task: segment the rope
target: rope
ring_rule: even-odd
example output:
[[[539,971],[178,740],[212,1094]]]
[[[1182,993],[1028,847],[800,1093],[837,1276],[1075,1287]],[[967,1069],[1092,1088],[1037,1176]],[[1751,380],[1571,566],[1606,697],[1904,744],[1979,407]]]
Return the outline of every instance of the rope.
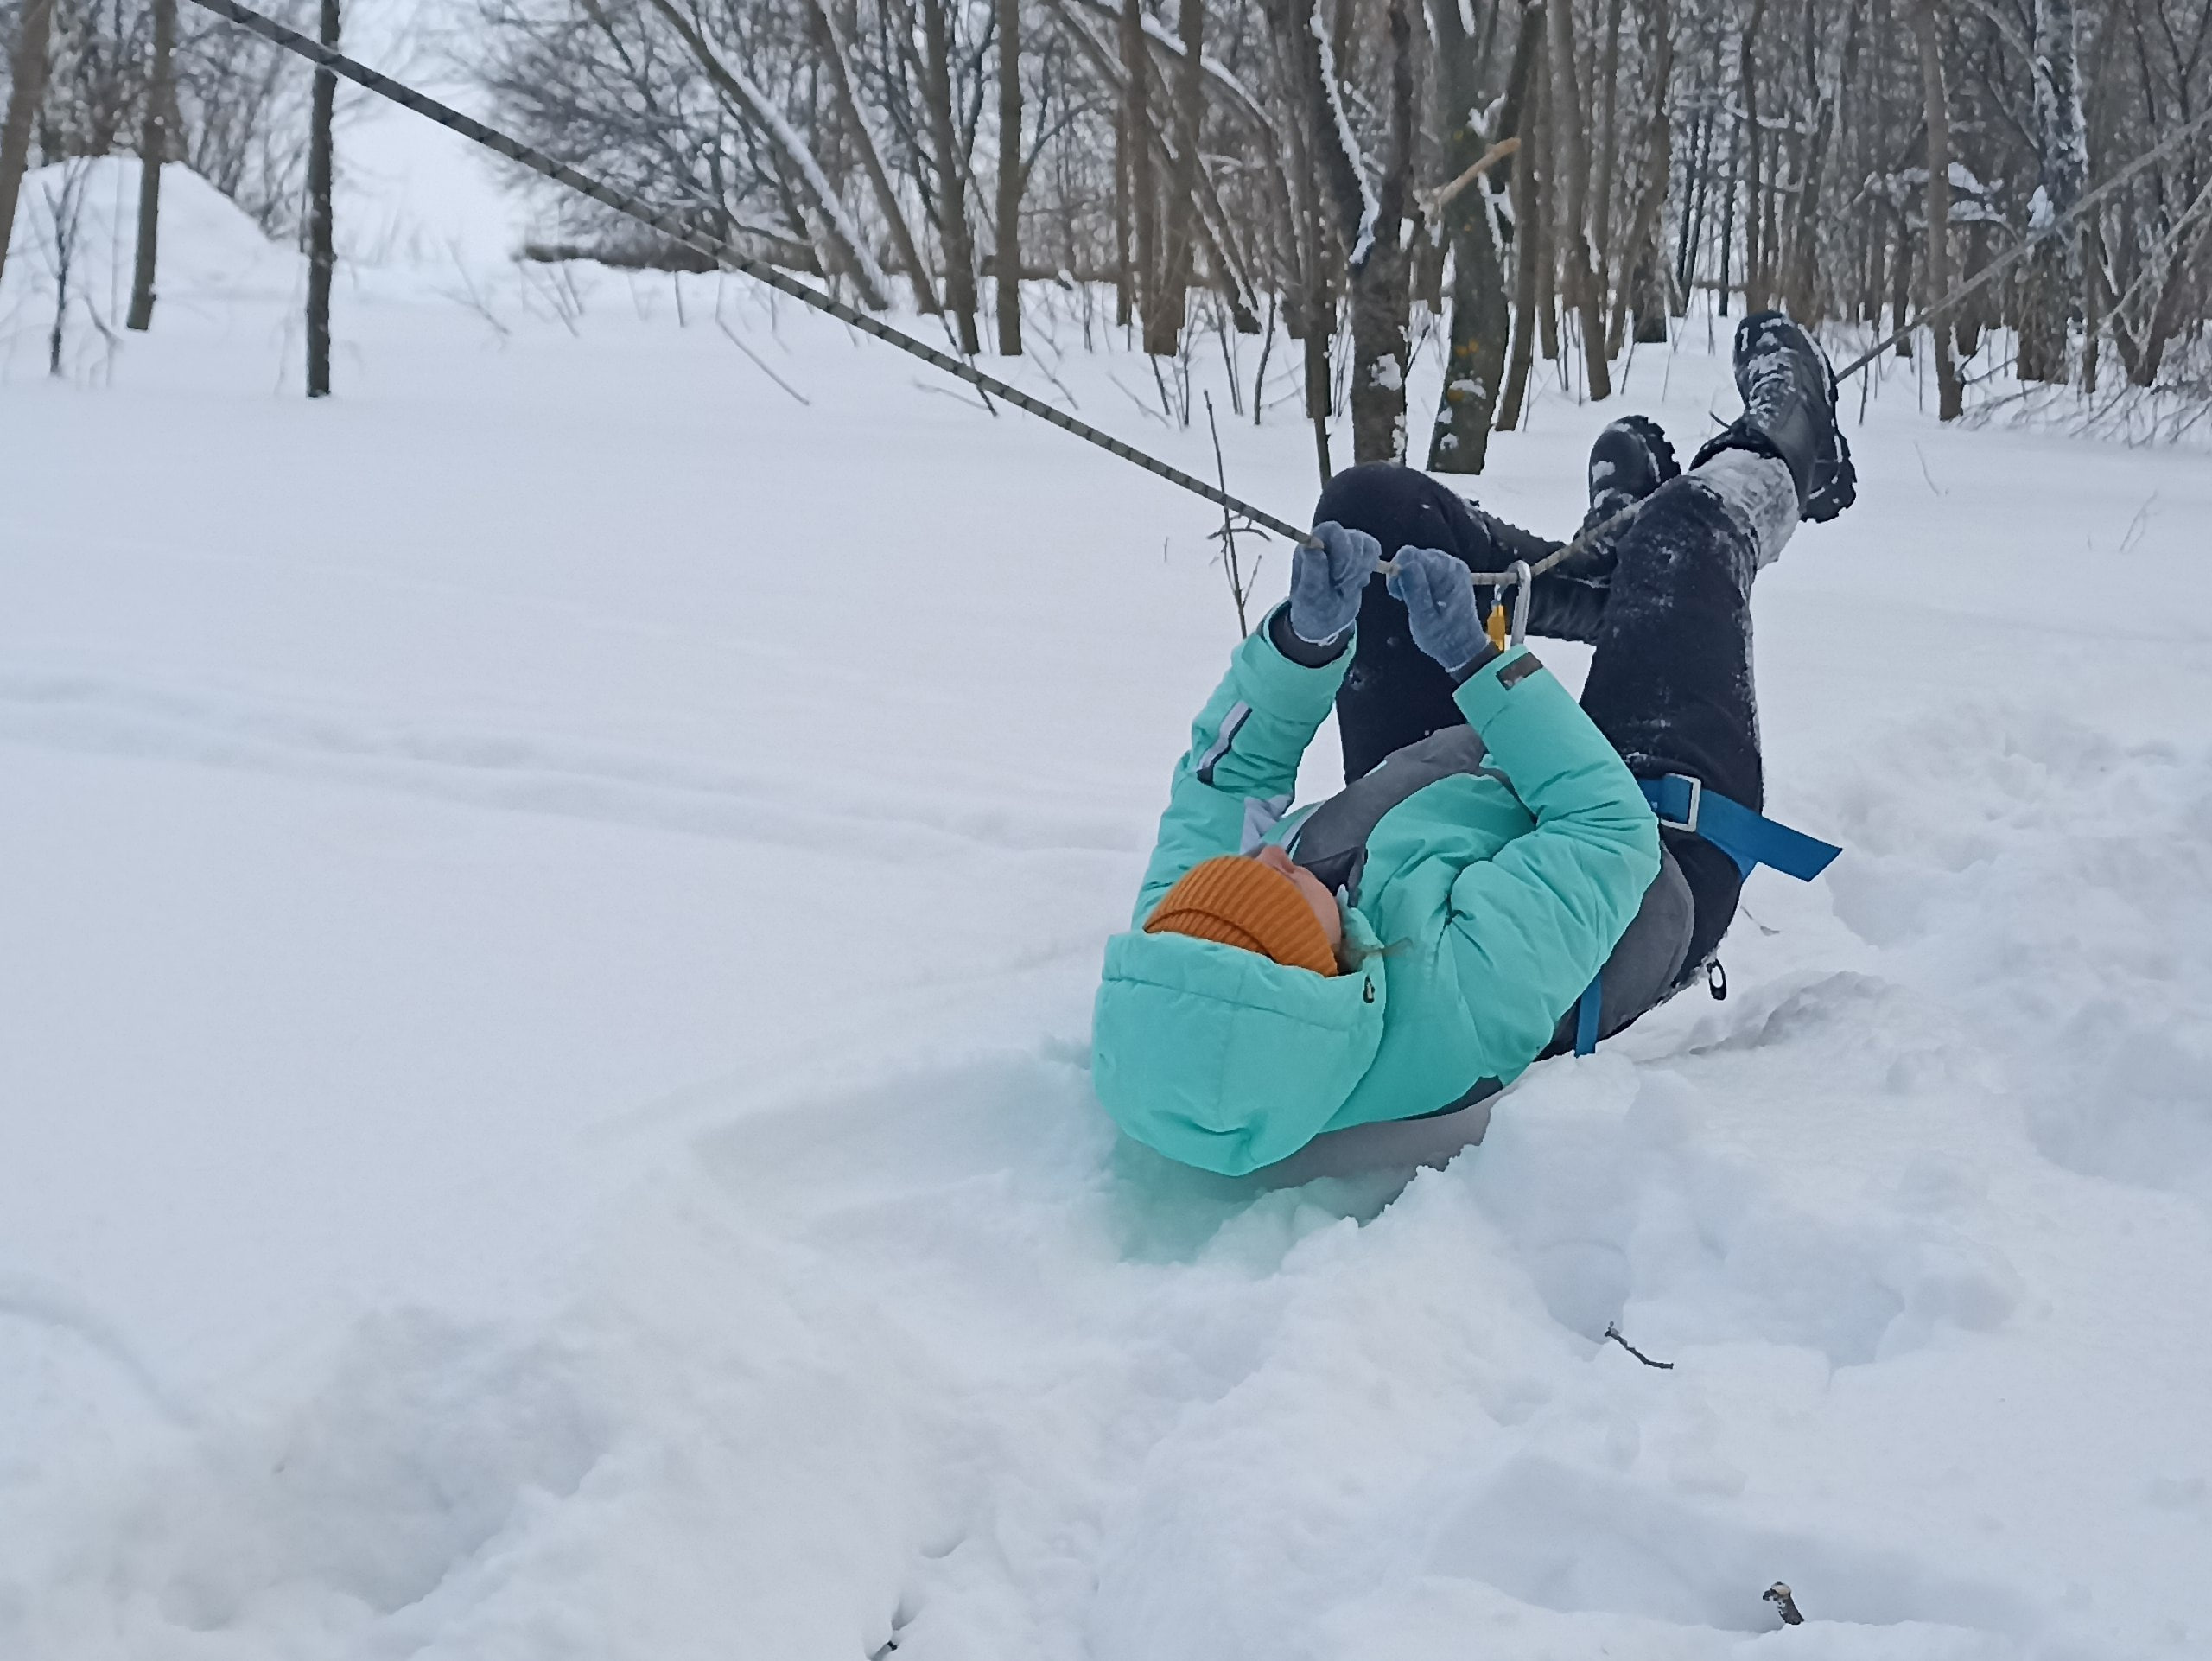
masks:
[[[1112,436],[1021,390],[747,255],[734,246],[327,47],[234,0],[194,0],[195,3],[333,73],[653,229],[721,267],[740,272],[1145,470],[1301,546],[1318,545],[1310,531],[1252,506],[1218,487]],[[1834,378],[1838,384],[1859,372],[1898,341],[1956,306],[2171,150],[2212,124],[2210,110],[2174,132],[1933,305],[1852,361]],[[1505,571],[1470,574],[1473,585],[1495,589],[1526,584],[1631,521],[1643,505],[1637,502],[1598,523],[1534,564],[1517,562]],[[1379,561],[1377,572],[1392,573],[1395,563]]]
[[[1981,270],[1863,353],[1834,375],[1836,385],[1865,370],[1891,347],[1953,309],[2120,188],[2163,156],[2212,124],[2212,111],[2208,111],[2174,131],[2042,227],[2033,230],[2019,245],[1983,267]],[[1643,506],[1637,501],[1588,530],[1529,569],[1532,576],[1542,575],[1574,553],[1626,525]],[[1473,580],[1478,585],[1497,586],[1514,574],[1478,574]]]
[[[1311,533],[1125,442],[965,362],[808,285],[785,272],[613,187],[232,0],[194,0],[201,6],[275,44],[544,176],[651,227],[719,266],[741,272],[874,339],[883,341],[1122,459],[1300,544],[1313,544]]]
[[[1927,325],[1930,320],[1950,310],[2058,233],[2061,229],[2113,194],[2164,155],[2212,124],[2212,110],[2180,127],[2103,183],[2078,199],[2074,206],[2040,228],[2033,229],[2019,245],[1988,264],[1972,278],[1951,290],[1944,297],[1860,354],[1835,376],[1839,383],[1860,372],[1897,343]]]

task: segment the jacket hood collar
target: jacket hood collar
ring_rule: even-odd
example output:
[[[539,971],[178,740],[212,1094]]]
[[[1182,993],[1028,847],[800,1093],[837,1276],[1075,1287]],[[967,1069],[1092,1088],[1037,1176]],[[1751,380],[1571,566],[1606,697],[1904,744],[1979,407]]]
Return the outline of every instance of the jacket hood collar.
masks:
[[[1310,1140],[1341,1107],[1374,1060],[1382,1031],[1388,992],[1379,942],[1363,914],[1349,906],[1344,912],[1346,957],[1355,966],[1332,977],[1286,967],[1251,951],[1174,934],[1122,933],[1110,939],[1095,1010],[1093,1083],[1102,1104],[1127,1133],[1174,1160],[1227,1174],[1241,1174],[1287,1156]]]

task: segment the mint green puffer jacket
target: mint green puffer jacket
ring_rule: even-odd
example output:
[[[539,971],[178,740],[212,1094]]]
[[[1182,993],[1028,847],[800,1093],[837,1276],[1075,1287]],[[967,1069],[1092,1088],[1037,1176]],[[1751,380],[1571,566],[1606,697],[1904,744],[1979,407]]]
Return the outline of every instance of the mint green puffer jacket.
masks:
[[[1354,968],[1328,978],[1226,945],[1140,929],[1166,889],[1202,859],[1294,840],[1306,814],[1286,815],[1301,756],[1326,715],[1353,653],[1314,669],[1286,659],[1262,627],[1236,648],[1227,675],[1195,722],[1135,909],[1135,930],[1110,939],[1094,1015],[1094,1089],[1126,1133],[1183,1163],[1234,1175],[1281,1160],[1325,1130],[1435,1112],[1512,1081],[1542,1049],[1627,927],[1661,864],[1656,822],[1627,767],[1564,688],[1523,648],[1497,658],[1458,689],[1457,703],[1488,749],[1481,769],[1436,779],[1389,809],[1374,825],[1344,921]]]

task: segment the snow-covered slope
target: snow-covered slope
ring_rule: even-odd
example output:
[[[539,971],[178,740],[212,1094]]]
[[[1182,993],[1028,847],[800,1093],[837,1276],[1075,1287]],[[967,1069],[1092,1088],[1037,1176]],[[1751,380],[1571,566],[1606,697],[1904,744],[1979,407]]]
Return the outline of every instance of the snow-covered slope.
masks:
[[[1730,1000],[1681,999],[1592,1059],[1536,1069],[1459,1158],[1402,1134],[1296,1186],[1198,1177],[1116,1139],[1087,1091],[1087,1006],[1103,937],[1123,922],[1169,767],[1236,632],[1204,508],[1036,423],[988,413],[861,340],[707,280],[525,274],[347,287],[336,400],[302,403],[285,284],[219,284],[63,383],[11,339],[0,413],[0,1655],[78,1658],[569,1657],[957,1658],[2123,1658],[2202,1653],[2212,1492],[2202,1312],[2211,1262],[2212,584],[2201,563],[2212,480],[2200,457],[1937,428],[1897,366],[1857,426],[1861,506],[1798,538],[1757,596],[1775,811],[1849,847],[1819,884],[1757,875],[1726,951]],[[1478,487],[1501,512],[1554,528],[1577,517],[1582,450],[1608,414],[1651,410],[1686,444],[1726,412],[1725,330],[1696,321],[1672,355],[1640,350],[1611,407],[1546,396]],[[1205,429],[1169,430],[1141,358],[1086,354],[1080,296],[1037,295],[1041,361],[1085,416],[1210,470]],[[1262,426],[1236,417],[1207,343],[1231,487],[1296,515],[1315,480],[1280,343]],[[1781,1579],[1808,1618],[1786,1632],[1760,1593]],[[30,260],[0,302],[29,329]],[[1667,1371],[1601,1340],[1612,1322]]]

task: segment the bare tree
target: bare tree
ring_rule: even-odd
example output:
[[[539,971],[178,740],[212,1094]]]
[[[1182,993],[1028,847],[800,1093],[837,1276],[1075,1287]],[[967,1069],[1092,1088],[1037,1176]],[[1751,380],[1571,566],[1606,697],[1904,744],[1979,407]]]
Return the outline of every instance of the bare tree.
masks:
[[[920,0],[923,39],[922,88],[931,152],[935,171],[932,202],[945,269],[945,302],[957,324],[961,351],[971,358],[980,351],[974,242],[968,220],[968,158],[954,105],[952,27],[946,0]]]
[[[28,162],[32,131],[44,94],[48,69],[48,57],[55,0],[25,0],[10,67],[10,88],[4,118],[0,118],[0,272],[4,272],[15,215]]]
[[[701,30],[671,0],[652,1],[718,89],[757,126],[801,184],[805,201],[814,210],[804,217],[823,250],[824,270],[842,270],[852,278],[862,304],[877,310],[887,304],[887,281],[805,139],[781,114],[754,80],[717,53]],[[965,349],[973,355],[974,309],[972,258],[968,268]],[[938,0],[925,0],[934,15],[942,15]]]
[[[1388,0],[1389,97],[1385,154],[1370,181],[1370,165],[1347,111],[1337,50],[1316,9],[1295,34],[1303,73],[1315,89],[1309,141],[1333,213],[1334,228],[1344,248],[1351,328],[1350,391],[1355,460],[1359,462],[1402,459],[1405,438],[1405,379],[1410,353],[1408,328],[1410,296],[1404,238],[1414,156],[1412,29],[1403,0]]]
[[[1753,0],[1738,41],[1738,91],[1744,111],[1740,130],[1745,195],[1744,259],[1745,264],[1744,303],[1746,312],[1762,311],[1768,302],[1764,238],[1763,138],[1758,113],[1758,32],[1764,16],[1766,0]]]
[[[1021,39],[1020,0],[997,0],[998,46],[999,137],[995,243],[997,331],[1000,353],[1009,357],[1022,352],[1020,216],[1024,180],[1020,52]]]
[[[1610,263],[1619,276],[1605,337],[1608,355],[1620,351],[1626,316],[1633,306],[1637,320],[1637,339],[1641,342],[1666,340],[1665,306],[1654,294],[1665,287],[1660,219],[1667,199],[1672,169],[1672,119],[1669,97],[1675,55],[1671,0],[1651,0],[1646,16],[1652,36],[1651,104],[1645,125],[1643,181],[1630,212],[1619,256]]]
[[[330,297],[335,261],[333,201],[333,131],[336,78],[330,70],[319,67],[315,73],[308,162],[309,225],[308,272],[306,324],[308,398],[327,398],[331,391],[330,359]],[[334,50],[340,45],[340,26],[339,0],[320,0],[319,42]]]
[[[1154,319],[1165,308],[1160,239],[1161,203],[1154,182],[1153,128],[1147,98],[1148,65],[1141,0],[1122,0],[1119,37],[1124,94],[1122,112],[1132,224],[1131,254],[1134,278],[1131,285],[1146,348],[1151,350],[1156,337]]]
[[[1522,39],[1533,41],[1529,48],[1529,115],[1522,124],[1524,143],[1516,158],[1510,183],[1516,229],[1515,317],[1509,367],[1495,422],[1499,430],[1510,430],[1520,424],[1537,335],[1541,328],[1540,262],[1543,254],[1541,228],[1548,212],[1539,187],[1540,171],[1548,173],[1548,76],[1541,60],[1546,50],[1545,0],[1532,0],[1522,15]]]
[[[1501,246],[1503,228],[1522,223],[1507,215],[1500,198],[1520,175],[1515,156],[1500,156],[1489,174],[1465,185],[1460,182],[1491,153],[1491,141],[1520,140],[1541,35],[1541,22],[1522,23],[1494,135],[1483,123],[1481,110],[1482,38],[1467,31],[1457,4],[1438,8],[1434,15],[1440,98],[1445,110],[1444,160],[1455,192],[1437,204],[1452,255],[1452,281],[1446,371],[1428,458],[1431,470],[1478,474],[1485,464],[1493,413],[1503,386],[1510,311]],[[1505,0],[1492,0],[1492,20]]]
[[[59,379],[64,373],[64,352],[84,197],[89,170],[87,162],[79,158],[62,164],[59,189],[48,182],[44,192],[51,241],[48,252],[54,288],[54,309],[48,335],[48,375]]]
[[[1270,314],[1300,347],[1301,400],[1326,474],[1330,423],[1350,398],[1355,456],[1400,454],[1414,306],[1452,304],[1446,391],[1426,452],[1440,468],[1472,465],[1496,429],[1524,417],[1534,358],[1560,359],[1563,302],[1579,355],[1560,385],[1603,397],[1627,339],[1659,340],[1691,295],[1864,324],[1946,293],[1960,270],[1979,271],[2087,193],[2090,156],[2124,165],[2191,111],[2212,106],[2212,11],[2196,0],[1980,0],[1941,10],[1926,51],[1921,0],[1460,0],[1415,12],[1401,0],[479,0],[494,10],[503,111],[534,138],[794,268],[846,280],[880,249],[925,292],[938,270],[956,315],[977,281],[976,236],[997,242],[1001,330],[1021,328],[1019,273],[1048,244],[1057,269],[1116,284],[1116,312],[1158,355],[1189,347],[1190,290],[1212,287],[1241,330]],[[2019,329],[2024,372],[2063,373],[2069,328],[2084,315],[2083,380],[2107,341],[2136,383],[2172,385],[2212,372],[2212,204],[2202,149],[2168,155],[1960,314],[1943,344],[1972,352]],[[660,16],[671,5],[751,91],[733,94]],[[1459,195],[1445,188],[1510,130],[1525,148]],[[1943,165],[1929,166],[1928,73],[1942,84]],[[608,236],[596,245],[625,259],[684,257]],[[1000,228],[970,232],[976,190]],[[1530,85],[1514,106],[1509,63],[1525,65]],[[591,231],[589,210],[554,208]]]
[[[1928,175],[1925,195],[1927,227],[1926,304],[1932,307],[1949,290],[1950,152],[1948,110],[1935,0],[1916,0],[1914,18],[1923,80]],[[1948,315],[1935,317],[1929,325],[1938,386],[1940,419],[1955,421],[1961,412],[1961,387],[1953,350],[1953,322]]]
[[[810,21],[848,143],[855,149],[869,183],[874,203],[912,289],[918,308],[925,315],[935,315],[943,309],[874,135],[861,111],[854,89],[850,49],[823,0],[807,0]],[[1018,101],[1014,126],[1019,127]]]
[[[132,292],[125,326],[141,333],[149,328],[155,305],[162,174],[168,154],[168,125],[175,99],[173,59],[176,0],[154,0],[152,61],[149,82],[145,93],[141,156],[141,175]]]
[[[1147,350],[1157,355],[1171,355],[1177,350],[1186,318],[1193,264],[1193,225],[1201,174],[1198,139],[1203,97],[1204,0],[1179,0],[1179,56],[1174,86],[1173,158],[1161,218],[1162,243],[1159,300],[1146,321]]]
[[[1553,130],[1559,139],[1554,151],[1561,187],[1556,205],[1563,262],[1563,298],[1580,315],[1588,395],[1594,402],[1611,396],[1610,366],[1605,353],[1603,298],[1599,290],[1591,242],[1588,191],[1590,175],[1586,104],[1578,76],[1572,0],[1554,0],[1548,10]]]

